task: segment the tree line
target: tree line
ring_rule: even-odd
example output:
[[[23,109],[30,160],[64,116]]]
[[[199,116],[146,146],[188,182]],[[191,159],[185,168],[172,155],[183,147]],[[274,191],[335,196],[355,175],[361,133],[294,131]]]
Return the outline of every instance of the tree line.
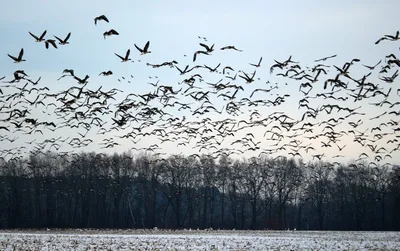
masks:
[[[201,229],[286,229],[309,230],[400,230],[400,167],[393,165],[377,165],[372,163],[360,162],[346,164],[318,161],[306,163],[292,158],[280,157],[275,159],[267,157],[233,159],[225,155],[215,159],[210,155],[194,156],[172,155],[164,159],[142,153],[134,156],[126,153],[109,155],[92,153],[61,155],[50,153],[31,155],[27,159],[0,162],[0,228],[157,228],[180,229],[184,228]]]

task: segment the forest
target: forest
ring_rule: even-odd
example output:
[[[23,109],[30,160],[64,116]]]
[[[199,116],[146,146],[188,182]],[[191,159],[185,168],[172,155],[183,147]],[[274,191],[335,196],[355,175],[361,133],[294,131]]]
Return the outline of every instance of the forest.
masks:
[[[27,159],[4,161],[0,162],[0,228],[128,228],[193,229],[261,229],[334,230],[400,230],[400,168],[396,165],[387,164],[381,165],[360,161],[349,163],[314,161],[306,163],[301,160],[282,156],[274,158],[263,156],[250,158],[234,159],[222,154],[217,158],[207,155],[172,155],[165,158],[145,153],[133,155],[128,153],[103,154],[86,152],[60,155],[56,153],[30,154]]]

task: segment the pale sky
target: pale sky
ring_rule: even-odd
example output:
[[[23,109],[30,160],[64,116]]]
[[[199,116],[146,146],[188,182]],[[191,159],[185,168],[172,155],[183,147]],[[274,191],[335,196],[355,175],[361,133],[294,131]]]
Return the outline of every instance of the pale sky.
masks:
[[[234,84],[242,85],[245,89],[237,98],[248,97],[255,88],[267,88],[266,81],[271,81],[273,87],[277,82],[280,87],[269,94],[257,93],[253,99],[275,99],[277,93],[281,96],[286,93],[292,95],[279,107],[257,107],[258,112],[266,116],[276,111],[281,111],[298,120],[306,110],[298,110],[298,100],[304,97],[298,90],[300,82],[277,77],[268,71],[274,60],[283,61],[290,56],[304,68],[315,66],[313,60],[336,54],[336,58],[323,62],[331,66],[329,77],[337,74],[332,65],[340,66],[356,57],[362,61],[351,70],[351,75],[358,79],[369,71],[360,64],[373,65],[391,53],[399,55],[399,42],[382,41],[378,46],[374,42],[385,34],[393,34],[400,29],[400,20],[398,16],[400,1],[281,1],[216,1],[206,0],[198,2],[180,1],[99,1],[3,1],[0,16],[0,29],[2,33],[0,40],[0,78],[5,75],[7,80],[11,80],[14,71],[22,69],[34,80],[42,78],[37,87],[49,87],[52,94],[79,85],[72,79],[65,78],[57,81],[64,69],[72,68],[78,77],[90,76],[87,88],[97,90],[101,85],[104,90],[118,88],[126,93],[117,96],[120,103],[129,92],[143,94],[152,91],[153,87],[146,83],[160,80],[160,84],[173,86],[175,91],[185,86],[177,84],[190,75],[180,76],[177,70],[168,68],[155,69],[148,67],[146,63],[158,64],[167,61],[177,60],[179,68],[206,64],[214,68],[220,62],[222,67],[229,65],[237,71],[253,72],[254,68],[248,63],[256,63],[263,56],[261,67],[257,69],[256,81],[248,85],[241,79],[237,79]],[[363,123],[357,130],[362,132],[391,119],[398,121],[393,114],[372,122],[368,119],[386,111],[387,106],[373,107],[369,103],[382,101],[381,96],[374,99],[358,102],[340,102],[340,106],[363,107],[359,112],[367,112],[366,116],[349,118],[343,127],[337,126],[335,130],[349,130],[348,122],[362,119]],[[330,148],[321,148],[321,139],[310,141],[302,139],[304,145],[312,144],[316,151],[310,154],[301,152],[305,160],[309,160],[312,154],[325,153],[327,158],[336,154],[347,155],[342,159],[332,159],[338,161],[358,158],[360,153],[365,152],[373,156],[370,150],[352,142],[353,136],[341,139],[340,146],[347,145],[340,154],[335,144]],[[79,136],[76,130],[59,129],[55,132],[47,131],[42,134],[25,135],[20,132],[13,133],[14,127],[10,126],[10,132],[0,131],[3,135],[11,138],[20,137],[14,142],[3,141],[1,149],[17,147],[35,138],[40,142],[47,138],[62,136],[73,138]],[[71,31],[70,44],[46,50],[43,43],[36,43],[28,32],[39,35],[47,29],[46,39],[54,35],[63,38]],[[135,147],[147,147],[152,144],[160,144],[161,152],[178,153],[199,153],[187,147],[176,147],[176,143],[161,144],[151,137],[145,137]],[[255,141],[261,141],[261,149],[269,149],[272,143],[263,137],[266,128],[252,128],[226,140],[220,147],[231,147],[230,142],[239,139],[248,132],[258,135]],[[86,137],[95,140],[92,145],[75,151],[102,151],[96,141],[124,134],[120,132],[97,136],[98,128],[93,128]],[[215,44],[216,49],[211,56],[200,55],[195,63],[192,62],[193,53],[200,49],[198,36],[207,38],[206,44]],[[390,85],[377,79],[379,68],[369,78],[370,82],[379,81],[380,87],[386,90],[393,88],[389,100],[395,102],[399,99],[396,94],[398,79]],[[172,115],[178,117],[186,116],[190,120],[200,120],[206,116],[219,121],[226,117],[212,112],[201,118],[190,118],[190,113],[169,109]],[[224,77],[200,69],[204,82],[195,84],[207,90],[205,81],[214,83]],[[42,121],[52,117],[51,110],[47,111],[50,115],[43,113],[43,107],[39,106],[30,111]],[[16,55],[22,47],[25,51],[24,56],[26,62],[14,64],[7,54]],[[142,56],[134,47],[134,43],[142,47],[149,40],[152,53]],[[115,138],[122,145],[106,151],[124,151],[133,146],[130,142]],[[124,55],[127,49],[131,50],[130,58],[136,62],[121,63],[114,53]],[[346,113],[323,115],[322,111],[318,119],[308,121],[315,123],[334,117],[341,116]],[[107,16],[111,23],[100,22],[95,27],[93,18],[103,14]],[[385,143],[399,132],[374,143],[393,149],[397,144],[389,145]],[[103,32],[112,29],[117,30],[121,35],[103,39]],[[234,45],[244,52],[222,51],[218,49],[227,45]],[[309,96],[314,96],[322,90],[323,82],[317,82]],[[392,153],[392,159],[384,159],[382,163],[400,161],[399,151]],[[235,120],[249,119],[249,108],[242,107],[243,114]],[[214,104],[219,110],[226,104],[220,99],[213,99]],[[108,77],[98,76],[101,71],[112,70],[114,74]],[[314,108],[330,102],[325,100],[314,100]],[[108,129],[112,124],[110,117],[104,117]],[[257,156],[260,151],[248,152],[244,156]],[[193,100],[185,100],[194,103],[193,109],[201,105]],[[60,151],[71,149],[65,143]],[[22,81],[14,85],[21,87],[26,83]],[[30,100],[34,100],[36,96],[26,96]],[[0,122],[0,126],[10,125],[4,122]],[[315,128],[314,132],[320,132],[322,128]],[[191,142],[199,141],[199,137]]]

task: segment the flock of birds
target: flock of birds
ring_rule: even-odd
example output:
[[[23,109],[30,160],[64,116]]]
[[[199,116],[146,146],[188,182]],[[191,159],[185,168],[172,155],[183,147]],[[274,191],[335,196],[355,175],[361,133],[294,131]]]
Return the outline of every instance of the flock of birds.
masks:
[[[215,157],[250,154],[280,157],[286,155],[302,158],[307,155],[314,160],[343,158],[348,144],[365,149],[355,161],[369,160],[370,165],[377,165],[381,161],[391,159],[393,154],[400,150],[399,101],[400,89],[394,90],[393,84],[398,76],[400,61],[393,53],[373,65],[360,64],[360,59],[355,58],[341,66],[324,64],[338,55],[329,56],[315,60],[315,65],[303,67],[290,56],[284,60],[276,60],[269,70],[270,74],[298,86],[298,103],[294,102],[292,94],[281,94],[277,91],[289,85],[261,80],[257,72],[263,68],[263,57],[259,58],[258,62],[249,63],[250,71],[236,70],[231,66],[220,63],[215,66],[196,64],[200,58],[210,57],[217,49],[214,44],[207,44],[207,38],[199,36],[199,49],[193,53],[193,65],[181,66],[174,60],[156,64],[147,62],[145,67],[170,69],[182,78],[177,85],[162,85],[158,76],[148,78],[158,82],[147,83],[153,88],[148,93],[128,93],[116,88],[105,90],[101,87],[95,90],[90,89],[89,75],[82,77],[76,75],[74,69],[65,69],[58,81],[65,78],[72,79],[76,84],[68,89],[53,93],[48,86],[40,87],[41,78],[33,79],[22,69],[15,71],[12,79],[0,78],[4,82],[0,87],[0,141],[7,142],[7,148],[0,151],[0,158],[17,160],[37,152],[57,151],[59,155],[68,155],[81,148],[85,149],[92,144],[99,144],[101,148],[130,147],[124,150],[152,152],[154,156],[166,155],[162,151],[162,144],[170,144],[171,149],[193,149],[191,156],[197,157],[204,152]],[[37,43],[45,43],[45,48],[69,45],[70,32],[63,38],[47,39],[45,31],[39,36],[29,32]],[[272,107],[278,108],[288,102],[298,109],[299,118],[280,110],[265,114]],[[371,118],[367,112],[361,112],[363,105],[370,100],[376,102],[366,104],[385,111]],[[366,75],[355,77],[350,71],[354,66],[369,70]],[[17,56],[7,54],[14,63],[25,62],[23,47]],[[133,45],[142,56],[151,53],[149,40],[143,48]],[[376,42],[400,40],[398,31],[395,35],[385,35]],[[8,147],[26,135],[31,135],[34,139],[13,147]],[[244,51],[228,44],[218,50],[239,53]],[[124,54],[114,54],[123,62],[131,61],[129,48]],[[93,19],[96,25],[110,21],[104,14]],[[365,121],[379,121],[376,126],[360,130]],[[120,35],[116,30],[112,29],[103,33],[104,38]],[[131,83],[134,75],[118,77],[118,81]],[[325,155],[324,149],[332,149],[339,154],[332,156]],[[206,73],[221,80],[214,82],[206,81]],[[101,71],[100,76],[112,76],[113,70]],[[93,137],[87,135],[91,132],[103,138],[96,143]],[[37,108],[47,116],[32,115]],[[379,75],[378,79],[370,81],[372,73]],[[261,83],[261,88],[252,88],[254,82]],[[139,149],[139,144],[145,141],[148,145]],[[312,95],[312,90],[324,90]],[[51,132],[58,136],[50,137]]]

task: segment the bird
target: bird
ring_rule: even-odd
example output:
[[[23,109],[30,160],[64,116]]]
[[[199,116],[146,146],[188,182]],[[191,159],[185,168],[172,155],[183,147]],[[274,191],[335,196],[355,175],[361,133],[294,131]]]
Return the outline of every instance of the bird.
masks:
[[[389,60],[386,62],[390,65],[393,64],[396,64],[399,68],[400,66],[400,60],[399,59],[391,60],[393,59]]]
[[[143,49],[139,48],[135,43],[134,46],[135,46],[137,50],[141,52],[141,55],[144,55],[148,53],[150,53],[152,52],[147,49],[149,49],[150,41],[148,41],[145,45]]]
[[[214,68],[212,68],[206,65],[204,65],[204,68],[206,68],[210,70],[210,72],[216,72],[216,71],[221,64],[220,63]]]
[[[45,41],[44,36],[46,35],[47,31],[46,29],[41,35],[42,36],[38,37],[30,32],[28,33],[37,40],[36,41],[36,42],[40,42]]]
[[[120,35],[119,34],[116,30],[112,29],[103,33],[104,39],[106,39],[106,36],[116,35]]]
[[[82,79],[76,76],[74,76],[74,79],[78,81],[78,83],[83,84],[85,84],[89,81],[87,81],[89,77],[90,76],[86,75],[85,78]]]
[[[51,44],[53,47],[57,49],[56,41],[52,39],[49,39],[45,40],[45,46],[47,50],[49,48],[49,44]]]
[[[338,145],[337,146],[339,151],[341,151],[347,146],[345,145],[341,147]]]
[[[123,57],[115,53],[114,54],[119,57],[122,61],[122,62],[126,62],[130,60],[129,56],[130,54],[130,49],[128,49],[126,53],[125,57]]]
[[[94,18],[95,25],[97,25],[97,22],[102,20],[108,23],[109,23],[109,22],[108,18],[104,15],[100,15],[100,16]]]
[[[197,55],[200,54],[209,55],[208,52],[204,51],[196,51],[193,56],[193,62],[195,62],[197,58]]]
[[[28,79],[28,81],[34,85],[37,85],[41,79],[41,78],[40,76],[36,82],[35,82],[31,80]]]
[[[223,47],[219,50],[229,50],[227,49],[235,50],[241,52],[243,51],[239,49],[238,49],[234,46],[226,46],[224,47]]]
[[[397,30],[396,35],[392,36],[394,35],[386,35],[375,42],[375,44],[379,44],[381,41],[386,40],[394,41],[399,39],[400,37],[399,38],[400,32],[398,31]]]
[[[239,75],[239,77],[240,77],[245,80],[246,80],[247,83],[250,83],[254,81],[254,77],[256,73],[256,71],[254,71],[252,76],[251,78],[244,72],[242,73],[246,76],[243,76]]]
[[[58,37],[54,35],[54,37],[58,40],[60,45],[65,45],[70,43],[68,41],[71,35],[71,32],[69,32],[66,37],[65,39],[61,39]]]
[[[99,76],[103,75],[104,76],[109,76],[113,74],[114,73],[110,70],[108,71],[104,71],[99,74]]]
[[[363,66],[371,70],[374,70],[376,66],[378,66],[381,62],[382,61],[381,59],[378,63],[373,66],[369,66],[362,64]]]
[[[330,56],[315,60],[314,62],[326,61],[328,59],[336,57],[337,55],[336,54],[331,56]]]
[[[205,48],[208,53],[210,53],[214,51],[214,44],[210,47],[207,45],[203,43],[199,43],[200,45],[201,46]]]
[[[253,64],[251,63],[249,64],[255,67],[260,67],[261,66],[262,58],[263,57],[261,57],[258,63],[259,64]]]
[[[14,63],[19,63],[27,60],[23,59],[22,58],[24,53],[24,49],[22,48],[20,51],[20,52],[17,58],[8,54],[9,57],[14,60]]]
[[[234,69],[232,67],[228,66],[227,66],[223,68],[223,74],[225,74],[226,70],[229,70],[234,71]]]

